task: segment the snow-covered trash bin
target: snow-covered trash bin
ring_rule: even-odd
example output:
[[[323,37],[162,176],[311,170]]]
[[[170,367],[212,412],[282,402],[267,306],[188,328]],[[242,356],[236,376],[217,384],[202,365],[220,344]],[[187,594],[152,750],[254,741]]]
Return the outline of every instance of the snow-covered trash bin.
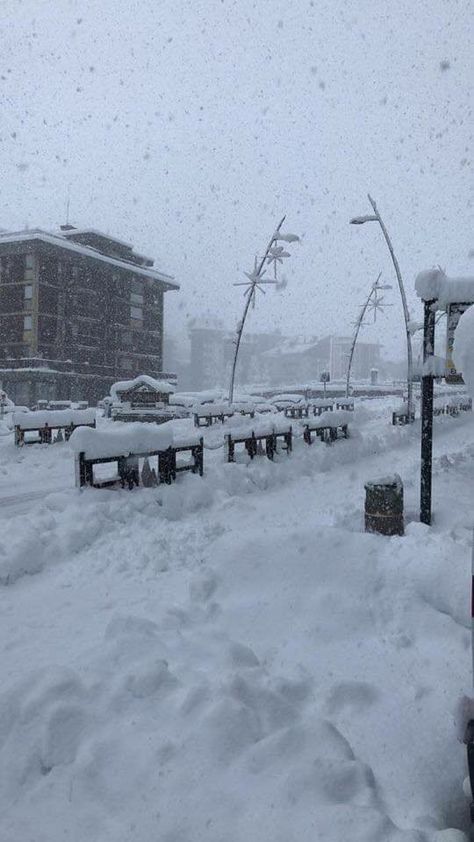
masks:
[[[404,535],[404,517],[403,484],[399,474],[394,475],[370,481],[365,484],[365,531],[388,535]]]

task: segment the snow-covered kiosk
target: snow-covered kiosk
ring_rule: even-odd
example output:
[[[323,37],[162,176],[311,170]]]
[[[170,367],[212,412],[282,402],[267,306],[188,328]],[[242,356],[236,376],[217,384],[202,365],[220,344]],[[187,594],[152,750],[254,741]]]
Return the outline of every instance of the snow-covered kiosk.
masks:
[[[112,420],[127,421],[147,421],[159,423],[169,420],[177,415],[176,408],[169,405],[170,397],[174,392],[174,387],[168,382],[155,379],[147,375],[139,375],[135,379],[127,381],[120,381],[112,385],[110,392],[112,403]]]

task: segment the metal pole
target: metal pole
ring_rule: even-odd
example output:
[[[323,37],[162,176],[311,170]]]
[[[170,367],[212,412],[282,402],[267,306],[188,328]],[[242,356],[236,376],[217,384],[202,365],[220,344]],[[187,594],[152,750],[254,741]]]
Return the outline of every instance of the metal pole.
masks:
[[[472,671],[473,687],[474,685],[474,529],[473,532],[472,546],[471,567],[471,644],[472,666]]]
[[[410,318],[405,291],[400,269],[389,235],[378,210],[375,202],[369,194],[368,198],[372,206],[375,215],[379,223],[389,250],[396,274],[402,301],[405,323],[407,347],[407,399],[408,417],[411,421],[411,417],[413,402],[413,391],[412,387],[413,379],[413,365],[411,335],[409,328],[409,324]]]
[[[420,489],[420,522],[431,525],[432,469],[433,408],[433,372],[425,373],[425,365],[428,359],[434,355],[435,324],[435,312],[432,308],[434,301],[424,301],[424,310],[423,360],[424,364],[422,380],[421,413],[421,466]]]
[[[244,326],[257,281],[255,281],[247,296],[247,300],[244,309],[243,315],[238,327],[235,345],[235,350],[231,374],[229,393],[229,406],[233,401],[235,375],[238,355]],[[270,240],[256,272],[256,277],[259,277],[264,266],[270,250],[273,244],[278,238],[278,234],[286,217],[285,215],[279,223]]]
[[[372,286],[368,297],[364,305],[362,305],[358,320],[357,320],[352,343],[349,357],[346,381],[346,398],[349,398],[350,394],[350,379],[353,357],[358,336],[366,311],[373,293],[376,290],[378,282],[381,276],[381,272],[376,281]]]

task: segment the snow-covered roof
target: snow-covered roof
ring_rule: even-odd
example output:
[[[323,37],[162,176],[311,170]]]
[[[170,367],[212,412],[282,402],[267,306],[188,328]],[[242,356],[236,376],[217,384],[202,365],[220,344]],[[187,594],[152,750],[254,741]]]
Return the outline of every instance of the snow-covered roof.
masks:
[[[33,229],[29,231],[0,233],[0,244],[32,241],[39,240],[48,244],[74,252],[93,259],[99,260],[115,267],[141,275],[160,282],[170,289],[179,289],[179,285],[175,283],[173,277],[155,269],[143,267],[125,259],[107,256],[93,247],[79,244],[70,240],[65,233],[77,233],[76,229],[59,234],[44,231],[40,229]]]
[[[93,228],[80,228],[72,227],[70,228],[53,232],[57,236],[71,237],[77,235],[91,234],[111,241],[112,242],[125,247],[129,249],[133,249],[133,244],[110,235]]]
[[[119,394],[130,390],[134,388],[146,385],[155,391],[164,394],[170,394],[174,393],[174,387],[167,381],[161,380],[157,380],[145,374],[142,374],[131,380],[121,381],[116,382],[111,386],[110,393],[113,400],[119,400]]]
[[[68,229],[52,232],[57,235],[72,239],[76,236],[92,235],[94,237],[109,241],[125,248],[131,252],[135,258],[153,263],[153,258],[150,257],[137,252],[133,248],[133,244],[118,238],[94,228],[72,228]]]
[[[448,278],[444,271],[438,267],[432,269],[423,271],[418,274],[415,281],[415,287],[418,297],[425,301],[435,300],[441,308],[452,303],[461,303],[474,302],[474,277]]]

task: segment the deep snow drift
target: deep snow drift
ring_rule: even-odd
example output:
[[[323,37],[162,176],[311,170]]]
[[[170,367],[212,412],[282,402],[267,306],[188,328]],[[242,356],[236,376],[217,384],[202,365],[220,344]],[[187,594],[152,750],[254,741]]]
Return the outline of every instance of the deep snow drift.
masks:
[[[435,420],[434,499],[435,523],[431,529],[417,523],[419,452],[419,428],[391,428],[389,399],[357,405],[347,441],[307,446],[298,438],[293,455],[225,466],[218,440],[223,427],[206,431],[205,477],[183,476],[173,487],[127,491],[74,489],[73,450],[66,444],[15,449],[9,437],[0,438],[0,491],[2,530],[0,541],[2,690],[0,702],[0,818],[2,842],[47,842],[95,840],[102,842],[250,842],[455,842],[468,810],[462,791],[464,748],[457,742],[453,711],[462,688],[470,682],[469,576],[474,468],[474,425],[471,413]],[[367,479],[396,470],[404,480],[407,521],[406,537],[389,539],[363,533],[363,484]]]

